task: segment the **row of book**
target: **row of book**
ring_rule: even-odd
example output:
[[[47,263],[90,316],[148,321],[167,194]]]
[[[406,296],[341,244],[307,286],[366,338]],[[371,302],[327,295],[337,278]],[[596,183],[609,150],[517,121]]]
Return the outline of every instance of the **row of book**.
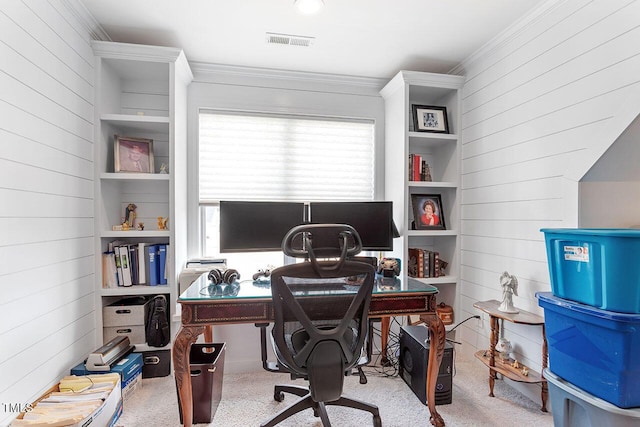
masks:
[[[147,285],[151,286],[164,285],[168,284],[168,252],[169,244],[163,243],[159,244],[142,242],[133,244],[116,241],[109,243],[107,251],[102,254],[103,288],[116,288],[122,286],[126,287],[134,285]]]
[[[440,258],[439,252],[418,248],[409,248],[408,251],[409,258],[408,269],[408,276],[416,278],[434,278],[446,275],[444,271],[448,264],[448,263]]]
[[[427,163],[420,154],[409,154],[409,181],[423,181],[428,182],[432,181],[432,179],[429,165]]]

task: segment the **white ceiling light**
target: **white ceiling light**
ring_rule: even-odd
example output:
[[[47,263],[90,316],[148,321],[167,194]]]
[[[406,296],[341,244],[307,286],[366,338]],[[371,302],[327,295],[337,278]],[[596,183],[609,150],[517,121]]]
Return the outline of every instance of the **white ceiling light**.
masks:
[[[324,0],[294,0],[294,4],[300,13],[307,15],[316,14],[324,5]]]

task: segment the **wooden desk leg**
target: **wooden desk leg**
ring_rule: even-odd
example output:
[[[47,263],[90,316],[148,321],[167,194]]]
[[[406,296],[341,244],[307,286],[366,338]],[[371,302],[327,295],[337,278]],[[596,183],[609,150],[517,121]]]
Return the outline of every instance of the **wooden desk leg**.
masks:
[[[207,325],[205,326],[204,339],[205,343],[213,343],[213,325]]]
[[[446,335],[445,327],[440,318],[435,314],[421,315],[421,320],[425,322],[428,327],[430,334],[430,345],[426,385],[427,404],[430,412],[430,421],[433,426],[440,427],[445,426],[445,422],[437,411],[435,403],[435,396],[438,374],[444,351]]]
[[[193,401],[190,368],[189,354],[191,345],[197,341],[198,336],[204,332],[205,326],[182,326],[176,337],[173,346],[173,357],[174,371],[182,414],[184,427],[191,427],[193,420]]]
[[[490,323],[491,333],[490,337],[489,360],[489,366],[491,367],[495,366],[495,348],[497,344],[498,340],[499,330],[499,318],[490,315]],[[493,393],[496,377],[497,379],[497,372],[490,368],[489,371],[489,383],[490,389],[489,396],[494,398],[494,391]]]
[[[389,334],[390,324],[390,317],[381,317],[381,343],[382,353],[381,362],[384,367],[388,364],[387,351],[388,338]]]

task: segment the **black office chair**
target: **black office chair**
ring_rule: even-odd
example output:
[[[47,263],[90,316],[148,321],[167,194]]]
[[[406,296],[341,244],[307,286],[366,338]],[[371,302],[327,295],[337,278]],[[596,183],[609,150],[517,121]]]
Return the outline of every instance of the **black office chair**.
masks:
[[[303,378],[308,380],[309,387],[286,385],[275,385],[274,400],[281,402],[286,392],[302,397],[260,426],[270,427],[305,409],[313,409],[314,415],[320,417],[324,427],[331,427],[325,405],[338,405],[367,411],[373,414],[373,427],[382,427],[378,406],[342,396],[344,378],[360,361],[368,331],[368,313],[375,277],[375,268],[371,265],[346,259],[360,252],[361,242],[357,233],[351,226],[335,224],[309,224],[292,228],[283,240],[283,250],[288,256],[305,257],[307,261],[278,268],[271,273],[271,285],[275,319],[272,334],[272,340],[279,365],[290,373],[292,379]],[[337,237],[334,247],[313,247],[314,237],[331,234]],[[303,249],[293,249],[292,242],[302,234],[304,242]],[[336,261],[319,261],[318,257],[339,259]]]

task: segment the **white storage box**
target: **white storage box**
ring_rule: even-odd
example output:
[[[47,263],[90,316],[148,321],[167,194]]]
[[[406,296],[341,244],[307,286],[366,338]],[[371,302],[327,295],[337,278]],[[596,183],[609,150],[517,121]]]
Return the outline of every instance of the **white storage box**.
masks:
[[[108,327],[135,325],[145,325],[148,313],[148,300],[143,297],[133,297],[131,298],[125,298],[107,306],[103,307],[103,326]]]
[[[139,344],[143,344],[146,342],[145,333],[145,325],[124,325],[126,326],[108,327],[103,327],[103,341],[108,342],[117,337],[121,336],[125,336],[129,337],[130,343],[134,345]]]

